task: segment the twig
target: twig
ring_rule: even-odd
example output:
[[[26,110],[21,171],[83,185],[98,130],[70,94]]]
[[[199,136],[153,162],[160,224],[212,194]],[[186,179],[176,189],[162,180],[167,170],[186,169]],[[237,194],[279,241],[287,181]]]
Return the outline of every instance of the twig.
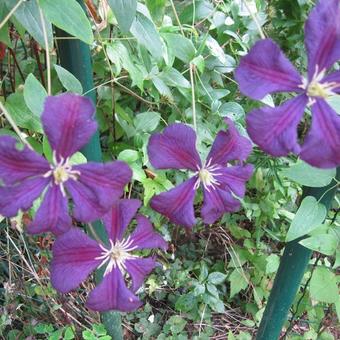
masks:
[[[0,24],[0,30],[3,27],[13,14],[17,9],[25,0],[19,0],[19,2],[11,9],[7,15]]]
[[[248,12],[254,21],[257,28],[262,39],[266,39],[266,37],[258,20],[254,14],[251,10],[247,3],[247,0],[242,0]]]
[[[192,111],[193,123],[195,131],[197,131],[196,111],[195,94],[194,76],[193,73],[194,69],[194,65],[192,64],[190,64],[190,70],[189,68],[190,74],[191,87],[192,97]]]
[[[5,117],[12,127],[13,129],[17,134],[20,139],[25,145],[31,149],[33,149],[32,148],[28,141],[23,137],[22,133],[13,119],[1,101],[0,102],[0,109]]]
[[[47,89],[48,95],[51,95],[51,68],[49,52],[48,38],[47,35],[46,26],[44,18],[43,13],[40,7],[39,6],[39,10],[42,27],[43,34],[44,40],[46,57],[47,79]]]
[[[173,0],[170,0],[172,8],[172,9],[174,13],[175,18],[180,29],[182,35],[184,36],[184,33],[183,28],[179,19],[175,6],[173,2]]]

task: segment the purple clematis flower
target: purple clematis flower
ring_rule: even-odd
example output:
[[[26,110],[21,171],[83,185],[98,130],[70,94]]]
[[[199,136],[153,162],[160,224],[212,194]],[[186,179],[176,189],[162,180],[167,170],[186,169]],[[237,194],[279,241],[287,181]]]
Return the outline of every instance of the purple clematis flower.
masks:
[[[73,199],[73,215],[78,221],[89,222],[95,220],[108,211],[115,200],[122,195],[124,186],[129,182],[132,174],[130,168],[123,162],[117,161],[104,164],[90,163],[72,166],[68,160],[72,155],[87,143],[97,127],[94,117],[94,106],[90,100],[82,96],[71,94],[63,94],[58,96],[51,96],[46,99],[42,119],[43,127],[53,150],[53,163],[49,164],[46,159],[27,147],[18,147],[16,138],[8,136],[0,136],[0,178],[4,185],[0,187],[0,214],[7,217],[15,217],[20,209],[24,211],[30,208],[35,200],[44,192],[46,193],[33,221],[28,227],[29,233],[38,233],[50,231],[58,235],[63,233],[70,229],[72,222],[68,212],[68,201],[66,191]]]
[[[103,216],[103,220],[109,240],[109,245],[103,245],[87,236],[80,228],[74,228],[57,238],[53,246],[53,259],[51,265],[51,279],[53,287],[65,294],[77,287],[97,268],[106,266],[102,282],[90,293],[87,304],[90,309],[100,311],[116,310],[127,312],[137,309],[142,303],[134,293],[140,288],[146,275],[150,273],[156,265],[154,257],[143,258],[131,253],[137,250],[155,248],[167,249],[167,244],[161,236],[153,231],[153,227],[147,218],[142,215],[136,215],[137,226],[134,232],[129,236],[124,238],[125,231],[141,204],[139,200],[131,199],[123,199],[115,202],[110,212]],[[131,288],[126,287],[125,274],[129,275],[132,279]]]
[[[340,117],[328,104],[325,99],[335,94],[340,94],[340,70],[327,75],[327,71],[340,57],[340,0],[321,0],[311,12],[305,26],[305,41],[308,57],[308,72],[307,79],[302,78],[277,45],[270,39],[265,39],[257,42],[246,56],[242,58],[235,75],[242,93],[254,99],[261,99],[266,95],[273,92],[295,92],[299,95],[275,108],[267,107],[253,110],[247,117],[248,132],[253,141],[268,153],[274,156],[284,156],[291,152],[299,154],[302,159],[313,166],[324,168],[331,168],[340,165]],[[301,147],[298,142],[297,127],[303,117],[306,106],[311,106],[312,116],[311,128]]]
[[[194,202],[196,190],[201,186],[203,187],[204,201],[201,214],[205,223],[209,224],[213,223],[225,213],[237,211],[240,207],[240,201],[233,196],[243,197],[245,193],[245,182],[251,177],[253,170],[253,165],[244,165],[227,166],[228,162],[233,160],[244,161],[252,150],[251,142],[246,138],[241,136],[230,119],[225,120],[229,127],[227,131],[220,131],[217,135],[206,161],[203,165],[196,149],[196,134],[192,128],[184,124],[179,123],[173,124],[166,128],[162,134],[154,134],[150,139],[148,146],[148,153],[151,164],[157,169],[186,169],[194,172],[194,176],[167,192],[162,193],[153,197],[150,204],[153,209],[169,218],[170,222],[190,228],[195,225]]]

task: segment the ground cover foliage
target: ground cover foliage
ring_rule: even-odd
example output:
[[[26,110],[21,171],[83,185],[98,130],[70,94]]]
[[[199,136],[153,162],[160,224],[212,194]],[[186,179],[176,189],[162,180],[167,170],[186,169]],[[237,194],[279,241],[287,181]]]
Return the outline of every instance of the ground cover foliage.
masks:
[[[267,301],[286,241],[291,241],[308,234],[302,243],[314,252],[282,333],[287,339],[337,339],[340,335],[338,324],[340,309],[337,274],[340,260],[339,241],[339,195],[335,199],[329,212],[312,197],[301,199],[302,185],[319,187],[329,184],[335,175],[335,170],[315,169],[294,157],[272,158],[255,146],[248,161],[256,168],[248,184],[241,210],[224,216],[213,225],[204,225],[200,217],[192,230],[176,226],[149,207],[151,197],[182,183],[187,177],[187,173],[173,170],[155,170],[148,160],[147,146],[150,136],[174,122],[186,123],[196,126],[198,152],[206,155],[218,131],[225,129],[224,117],[232,118],[241,134],[246,135],[245,118],[248,111],[263,105],[242,95],[235,80],[234,71],[240,60],[263,34],[277,42],[302,74],[307,68],[303,29],[304,23],[315,2],[306,0],[274,0],[270,1],[212,0],[185,1],[157,0],[138,1],[136,14],[131,17],[125,13],[133,13],[135,1],[126,1],[122,8],[117,1],[85,1],[88,18],[81,15],[75,1],[59,1],[41,0],[39,4],[46,18],[45,35],[37,20],[29,20],[30,16],[39,18],[38,2],[32,0],[21,4],[0,30],[0,55],[1,99],[15,123],[26,135],[36,151],[51,161],[52,152],[41,126],[40,117],[51,73],[51,93],[56,94],[67,91],[84,94],[81,83],[60,65],[58,43],[63,37],[54,40],[49,22],[91,45],[101,144],[105,161],[124,160],[133,170],[133,177],[124,194],[125,198],[138,198],[145,204],[139,211],[150,218],[156,230],[170,244],[167,251],[152,251],[160,264],[145,281],[138,295],[145,304],[136,311],[122,315],[125,339],[251,339],[255,334]],[[86,295],[96,286],[92,276],[76,291],[63,295],[51,288],[49,266],[54,235],[31,236],[25,231],[38,207],[38,203],[27,213],[20,213],[16,218],[0,220],[0,336],[7,339],[111,339],[96,313],[85,308]],[[265,97],[262,102],[269,105],[278,105],[291,98],[289,93]],[[7,0],[0,3],[0,23],[17,1]],[[1,135],[16,135],[5,116],[1,116]],[[340,113],[340,101],[337,95],[330,99],[331,106]],[[195,212],[199,215],[203,198],[200,192],[195,200]],[[303,137],[309,125],[308,118],[299,125],[299,134]],[[86,161],[84,155],[77,153],[74,160],[76,164]],[[44,50],[46,37],[49,48],[50,66]],[[116,11],[114,16],[109,5]]]

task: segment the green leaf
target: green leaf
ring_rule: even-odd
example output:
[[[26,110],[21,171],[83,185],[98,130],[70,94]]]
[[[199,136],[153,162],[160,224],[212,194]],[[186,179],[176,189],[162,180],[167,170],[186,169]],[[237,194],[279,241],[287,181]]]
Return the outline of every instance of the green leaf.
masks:
[[[219,297],[219,294],[217,289],[215,285],[208,283],[207,282],[206,287],[207,291],[212,295],[217,298]]]
[[[45,46],[45,43],[41,19],[38,5],[37,0],[32,0],[23,2],[16,10],[13,14],[15,19],[24,27],[41,46]],[[45,20],[45,24],[47,36],[48,44],[49,48],[53,48],[53,38],[52,27],[51,23]],[[5,0],[8,10],[12,9],[17,3],[17,0]]]
[[[136,0],[108,0],[109,5],[113,12],[117,20],[118,24],[120,28],[124,33],[128,33],[135,17],[136,16],[137,2]]]
[[[266,274],[268,274],[275,273],[277,270],[279,266],[280,261],[280,257],[278,255],[272,254],[267,257],[266,258],[266,263],[267,261],[266,268]]]
[[[132,58],[132,54],[122,42],[116,41],[111,44],[111,52],[120,57],[120,60],[122,65],[125,70],[127,70],[132,80],[132,86],[137,85],[142,91],[143,89],[143,69],[139,67],[141,65],[136,65],[133,60]]]
[[[337,284],[337,279],[334,273],[324,267],[317,267],[313,273],[310,283],[310,294],[312,299],[322,302],[329,303],[333,303],[337,301],[339,297],[338,289]]]
[[[208,278],[208,282],[212,283],[212,284],[216,285],[220,284],[224,282],[226,278],[226,275],[220,272],[213,272],[209,274]]]
[[[191,40],[179,34],[173,33],[162,33],[162,36],[165,40],[168,46],[170,53],[185,63],[189,63],[195,56],[196,52],[196,50]]]
[[[44,105],[44,102],[47,96],[47,93],[45,89],[32,73],[30,74],[29,74],[25,81],[24,88],[24,99],[27,106],[32,112],[32,113],[38,117],[40,117],[42,113]]]
[[[150,21],[147,17],[138,12],[131,26],[130,31],[133,36],[137,39],[138,43],[146,48],[157,61],[159,61],[163,58],[164,52],[164,46],[161,40],[159,33],[156,28],[152,21]]]
[[[83,94],[83,90],[82,86],[80,82],[74,75],[64,68],[58,65],[54,65],[54,67],[57,73],[59,79],[65,89],[71,92],[76,92],[74,93]]]
[[[79,3],[75,0],[40,0],[39,3],[45,15],[48,19],[52,23],[59,28],[81,40],[88,44],[93,44],[93,35],[91,26],[89,21],[84,11]]]
[[[166,1],[167,0],[146,0],[146,5],[153,19],[158,22],[161,23],[163,19],[165,9]]]
[[[323,187],[328,185],[336,175],[336,168],[332,169],[322,169],[316,168],[302,161],[298,161],[297,163],[293,165],[289,168],[282,171],[282,174],[288,178],[302,185],[310,187]]]
[[[327,99],[326,100],[331,107],[340,115],[340,95],[334,95],[332,96]]]
[[[337,248],[338,242],[336,235],[326,234],[317,234],[319,235],[312,236],[302,240],[299,243],[308,248],[314,251],[317,251],[323,254],[330,256],[334,254]]]
[[[190,83],[179,71],[174,68],[169,68],[160,73],[158,76],[161,80],[163,80],[166,85],[174,87],[190,88],[191,87]]]
[[[245,114],[245,112],[242,106],[239,104],[235,102],[226,102],[228,103],[224,103],[219,109],[219,111],[223,117],[226,116],[234,120],[238,120],[244,118]]]
[[[191,60],[191,64],[195,65],[201,74],[202,72],[203,74],[205,67],[205,61],[202,55],[200,55]]]
[[[303,200],[292,222],[286,237],[286,241],[288,242],[305,235],[309,233],[321,225],[325,218],[327,213],[326,207],[322,204],[317,202],[315,198],[311,196],[306,196]]]
[[[231,274],[228,279],[230,282],[230,298],[231,298],[242,290],[248,287],[248,282],[244,276],[240,271],[240,269],[235,269]]]
[[[182,295],[176,300],[175,306],[176,310],[178,310],[183,312],[187,312],[192,311],[192,310],[195,306],[197,302],[196,298],[193,294],[189,293],[190,294]]]
[[[173,97],[172,93],[170,89],[160,77],[156,76],[155,76],[151,79],[158,92],[170,102],[173,102]]]
[[[23,94],[21,93],[12,93],[8,98],[5,104],[8,111],[15,122],[19,127],[28,129],[29,130],[42,133],[43,132],[41,123],[40,119],[40,115],[38,115],[33,112],[26,106]]]
[[[150,111],[150,112],[139,113],[134,120],[135,128],[136,126],[136,131],[141,132],[150,132],[156,129],[160,121],[160,117],[161,117],[159,113]]]

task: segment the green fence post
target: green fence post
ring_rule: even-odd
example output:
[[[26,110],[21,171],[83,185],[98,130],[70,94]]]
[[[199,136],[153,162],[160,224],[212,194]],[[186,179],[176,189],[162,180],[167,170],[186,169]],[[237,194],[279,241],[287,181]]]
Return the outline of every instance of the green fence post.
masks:
[[[299,240],[294,240],[286,245],[274,283],[259,328],[256,339],[259,340],[274,340],[279,338],[283,326],[286,320],[290,308],[293,302],[310,259],[312,251],[299,244]],[[325,205],[328,210],[334,197],[336,189],[334,179],[327,187],[317,188],[303,187],[303,197],[312,196],[318,200],[321,198],[320,202]],[[336,178],[340,181],[340,168],[338,168]]]
[[[89,97],[96,105],[96,91],[92,89],[94,88],[91,54],[89,46],[83,42],[77,39],[60,39],[58,42],[58,50],[61,66],[63,67],[73,74],[80,82],[87,97]],[[113,340],[119,340],[123,339],[121,319],[121,314],[118,312],[106,312],[101,314],[101,319],[106,328],[107,332],[111,336]],[[99,136],[99,130],[92,137],[90,141],[82,150],[82,152],[89,161],[93,161],[102,162],[102,155]],[[106,239],[106,234],[102,225],[98,220],[93,225],[97,233],[102,239]],[[56,37],[70,37],[67,33],[59,29],[56,29]],[[83,0],[77,0],[83,8],[84,8]],[[101,280],[101,275],[96,275],[97,282]]]

